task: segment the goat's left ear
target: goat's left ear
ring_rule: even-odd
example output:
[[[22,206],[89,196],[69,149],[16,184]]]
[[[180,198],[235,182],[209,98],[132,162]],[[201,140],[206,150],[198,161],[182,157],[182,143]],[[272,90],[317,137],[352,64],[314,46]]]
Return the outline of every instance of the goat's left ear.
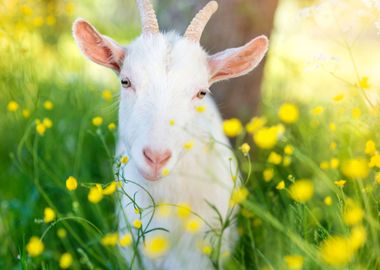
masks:
[[[118,73],[120,72],[124,57],[125,57],[125,49],[110,38],[100,34],[91,24],[86,21],[82,19],[77,19],[73,25],[73,35],[75,39],[77,44],[81,50],[83,54],[96,63],[107,67],[112,69]]]
[[[210,72],[210,85],[215,82],[227,79],[238,77],[246,74],[253,70],[261,61],[264,57],[268,49],[269,42],[266,36],[259,36],[252,40],[248,43],[241,47],[228,49],[210,56],[209,56],[208,60],[208,64]]]

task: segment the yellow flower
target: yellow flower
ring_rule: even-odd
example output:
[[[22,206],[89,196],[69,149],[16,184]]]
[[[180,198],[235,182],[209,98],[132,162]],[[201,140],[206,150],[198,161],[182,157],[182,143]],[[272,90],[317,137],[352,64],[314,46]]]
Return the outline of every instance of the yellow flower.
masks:
[[[133,241],[133,238],[131,233],[126,233],[123,237],[119,239],[119,245],[122,247],[127,247],[131,245]]]
[[[22,115],[25,119],[29,118],[31,113],[30,112],[28,109],[23,109],[22,111]]]
[[[352,229],[349,239],[350,244],[353,249],[356,250],[363,246],[366,240],[367,236],[367,234],[365,228],[362,226],[357,226]]]
[[[24,15],[28,16],[33,14],[33,12],[32,8],[26,5],[22,5],[20,9],[20,10]]]
[[[354,255],[354,251],[351,246],[348,240],[343,237],[337,236],[335,237],[330,237],[323,242],[320,248],[320,252],[321,256],[325,263],[334,266],[342,266],[349,262]]]
[[[265,126],[265,125],[267,121],[264,117],[255,117],[250,120],[250,122],[246,125],[246,129],[248,133],[253,134],[260,129]]]
[[[106,101],[108,102],[112,100],[112,92],[110,90],[106,89],[102,92],[102,98]]]
[[[112,131],[116,129],[116,124],[112,122],[108,125],[108,129],[111,131]]]
[[[366,90],[370,89],[369,78],[367,76],[363,76],[365,77],[362,77],[358,83],[358,85],[361,89]]]
[[[118,183],[114,181],[106,187],[103,191],[103,195],[112,195],[116,190],[118,186]]]
[[[281,190],[283,190],[285,187],[285,182],[284,181],[280,181],[276,186],[276,189]]]
[[[337,169],[340,163],[339,159],[335,158],[332,158],[330,161],[330,167],[333,169]]]
[[[136,219],[133,221],[133,225],[136,229],[140,229],[142,226],[142,221],[140,219]]]
[[[170,119],[169,121],[169,125],[172,126],[176,125],[175,124],[175,120],[174,119]]]
[[[361,117],[362,112],[361,112],[360,108],[353,108],[352,111],[352,117],[356,119]]]
[[[202,105],[198,106],[195,107],[196,112],[201,113],[202,113],[206,110],[206,106]]]
[[[43,123],[40,123],[36,124],[36,132],[41,136],[43,136],[45,134],[46,130],[46,128],[44,124]]]
[[[59,261],[59,265],[61,269],[67,269],[71,266],[73,262],[73,258],[71,254],[67,252],[63,254],[62,254]]]
[[[232,207],[245,201],[247,198],[249,194],[249,192],[247,188],[243,187],[238,187],[234,189],[231,195],[230,204],[231,208]]]
[[[183,146],[184,149],[187,150],[191,150],[193,147],[193,141],[190,141],[186,142]]]
[[[129,157],[127,156],[123,156],[120,160],[121,163],[123,164],[127,164],[129,160]]]
[[[54,125],[53,124],[52,120],[48,118],[44,118],[42,124],[43,122],[43,124],[46,128],[50,128]]]
[[[334,150],[338,147],[337,146],[336,142],[331,142],[329,146],[330,150]]]
[[[376,154],[372,156],[368,165],[371,168],[375,167],[380,168],[380,154]]]
[[[171,207],[168,205],[162,204],[158,204],[156,209],[157,211],[157,215],[161,217],[166,217],[170,216],[171,212]]]
[[[289,192],[291,197],[296,201],[302,203],[306,202],[311,199],[314,193],[314,186],[312,182],[313,181],[303,179],[295,182],[289,187]]]
[[[69,16],[73,14],[75,6],[74,5],[72,2],[68,2],[65,6],[65,10],[66,12]]]
[[[183,219],[184,219],[190,216],[191,212],[191,208],[190,205],[189,205],[185,203],[182,203],[178,205],[177,209],[177,213],[178,217],[182,218]]]
[[[161,174],[161,175],[165,177],[169,175],[170,174],[170,170],[167,168],[163,168]]]
[[[276,152],[272,152],[269,154],[268,161],[268,162],[273,164],[277,165],[281,164],[282,160],[282,156],[276,153]]]
[[[359,206],[355,205],[352,205],[348,206],[344,213],[343,217],[344,221],[347,225],[355,225],[361,222],[364,216],[364,212]]]
[[[375,180],[379,185],[380,183],[380,172],[377,172],[375,175]]]
[[[333,132],[337,131],[336,130],[336,124],[332,122],[330,123],[329,124],[329,129]]]
[[[204,244],[206,245],[203,245],[201,249],[202,253],[208,256],[211,255],[211,254],[213,250],[212,246],[208,244]]]
[[[88,199],[90,202],[95,204],[100,202],[102,200],[103,196],[103,190],[101,186],[100,185],[96,185],[96,186],[91,187],[88,194]]]
[[[371,155],[372,155],[377,151],[375,142],[372,140],[368,140],[366,143],[365,149],[365,153]]]
[[[334,182],[336,186],[340,187],[344,187],[346,183],[346,181],[344,180],[339,180]]]
[[[343,100],[344,98],[344,94],[337,94],[339,95],[335,95],[333,98],[333,99],[335,102],[339,102]]]
[[[245,143],[241,145],[239,149],[240,149],[244,156],[247,156],[250,150],[250,148],[249,144]]]
[[[235,137],[241,134],[243,130],[243,127],[239,119],[235,118],[231,118],[233,119],[224,120],[223,125],[223,129],[226,136],[231,137]]]
[[[46,17],[46,21],[47,25],[52,26],[56,24],[56,18],[52,15],[50,15]]]
[[[323,170],[328,170],[330,167],[330,163],[326,161],[324,161],[320,163],[320,168]]]
[[[57,236],[61,239],[65,238],[67,235],[67,233],[65,229],[63,228],[59,228],[57,231]]]
[[[292,155],[294,153],[294,149],[293,146],[289,145],[286,145],[284,148],[284,153],[288,155]]]
[[[15,101],[10,101],[7,106],[7,110],[10,112],[14,112],[18,110],[19,108],[19,104]]]
[[[97,127],[101,126],[103,122],[103,118],[99,116],[92,118],[92,124]]]
[[[324,111],[325,110],[324,107],[320,106],[318,106],[314,108],[311,110],[312,115],[317,116],[317,115],[321,115]]]
[[[358,158],[354,159],[351,159],[344,162],[343,163],[341,167],[341,170],[344,175],[350,178],[359,179],[363,179],[367,177],[369,173],[369,171],[368,164],[366,160],[362,158]]]
[[[40,16],[36,16],[38,17],[35,17],[32,21],[33,26],[38,27],[42,26],[44,23],[44,21],[42,17]]]
[[[76,190],[78,185],[77,179],[72,176],[69,176],[66,181],[66,188],[71,191]]]
[[[38,237],[34,236],[32,237],[31,237],[27,245],[26,244],[26,249],[29,255],[33,257],[39,256],[44,250],[44,245],[42,241]]]
[[[44,209],[44,221],[45,223],[49,223],[55,220],[56,216],[56,215],[53,209],[48,207]]]
[[[185,230],[191,233],[197,233],[201,228],[201,221],[198,217],[194,217],[189,219],[188,219],[185,224]]]
[[[54,107],[54,105],[52,101],[48,100],[47,100],[43,103],[43,108],[44,106],[45,110],[52,110]]]
[[[109,233],[105,235],[104,235],[101,240],[101,244],[104,246],[115,246],[118,242],[118,234],[116,233]]]
[[[256,132],[254,133],[253,138],[254,141],[257,146],[263,149],[271,149],[276,145],[281,131],[278,127],[274,126],[272,127],[267,127],[269,128],[264,127],[260,129]]]
[[[291,164],[292,160],[290,156],[285,156],[283,159],[283,166],[287,167],[288,166]]]
[[[304,262],[304,258],[302,256],[298,255],[288,255],[284,257],[284,259],[289,269],[295,270],[299,270],[302,269]]]
[[[328,206],[331,206],[333,202],[331,196],[326,196],[324,199],[324,204]]]
[[[144,250],[147,256],[154,259],[162,256],[168,251],[169,247],[169,243],[166,237],[165,237],[161,235],[157,235],[147,239],[145,243]]]
[[[271,168],[267,168],[269,169],[265,169],[263,172],[263,177],[266,182],[268,182],[273,179],[274,174],[274,170]]]
[[[291,124],[296,122],[299,118],[299,110],[297,106],[291,103],[285,103],[279,108],[278,115],[281,121],[287,124]]]

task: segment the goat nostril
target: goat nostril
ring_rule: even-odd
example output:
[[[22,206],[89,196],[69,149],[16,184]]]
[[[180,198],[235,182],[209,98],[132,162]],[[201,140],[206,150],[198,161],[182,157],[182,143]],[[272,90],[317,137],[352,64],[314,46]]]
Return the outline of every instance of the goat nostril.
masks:
[[[144,148],[146,149],[143,149],[143,155],[147,163],[151,165],[157,165],[162,166],[166,164],[171,157],[172,155],[170,151],[168,150],[161,152],[152,151],[152,150],[148,148]]]
[[[151,163],[154,163],[154,160],[152,158],[152,152],[150,150],[146,149],[144,149],[143,152],[144,157]]]

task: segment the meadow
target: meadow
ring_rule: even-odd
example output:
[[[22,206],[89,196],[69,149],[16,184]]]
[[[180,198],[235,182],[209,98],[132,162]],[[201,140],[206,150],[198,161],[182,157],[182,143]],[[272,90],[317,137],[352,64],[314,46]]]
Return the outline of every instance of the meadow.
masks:
[[[216,243],[201,243],[200,250],[214,262],[223,257],[227,269],[380,269],[380,205],[380,149],[378,96],[380,81],[378,77],[380,8],[378,1],[314,1],[313,5],[300,6],[297,1],[283,0],[280,4],[267,60],[260,113],[255,116],[226,119],[222,128],[231,139],[241,174],[231,174],[231,181],[242,180],[243,186],[235,189],[231,197],[231,207],[241,207],[238,216],[222,223],[222,227],[236,221],[240,240],[233,253],[221,253]],[[103,1],[97,1],[98,8],[90,14],[95,4],[84,1],[80,4],[68,1],[52,2],[7,0],[0,3],[0,137],[0,269],[137,269],[137,262],[125,262],[121,255],[121,249],[135,249],[137,240],[128,235],[118,235],[116,208],[123,191],[115,180],[134,182],[126,179],[115,179],[115,171],[129,161],[127,157],[114,157],[117,127],[118,82],[112,73],[87,62],[80,54],[71,37],[71,24],[76,16],[88,16],[104,32],[120,35],[119,41],[127,43],[139,34],[139,24],[129,26],[128,32],[122,26],[102,25],[104,17],[112,18],[112,10],[100,16]],[[149,240],[149,230],[136,220],[129,229],[141,231],[141,241],[147,237],[144,253],[136,255],[136,261],[141,256],[159,257],[169,249],[164,237]],[[161,208],[157,206],[156,214],[177,216],[186,224],[187,233],[196,233],[200,225],[192,219],[191,209],[181,207]],[[220,264],[214,263],[215,268],[223,268]],[[146,211],[136,206],[136,211]]]

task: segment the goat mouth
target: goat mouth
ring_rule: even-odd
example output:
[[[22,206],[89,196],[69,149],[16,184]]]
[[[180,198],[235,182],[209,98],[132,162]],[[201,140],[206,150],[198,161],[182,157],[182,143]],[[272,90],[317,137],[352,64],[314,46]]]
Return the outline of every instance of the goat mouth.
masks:
[[[147,180],[153,182],[157,181],[161,179],[161,176],[159,172],[157,171],[152,172],[154,173],[148,173],[144,170],[140,169],[138,169],[139,173]]]

